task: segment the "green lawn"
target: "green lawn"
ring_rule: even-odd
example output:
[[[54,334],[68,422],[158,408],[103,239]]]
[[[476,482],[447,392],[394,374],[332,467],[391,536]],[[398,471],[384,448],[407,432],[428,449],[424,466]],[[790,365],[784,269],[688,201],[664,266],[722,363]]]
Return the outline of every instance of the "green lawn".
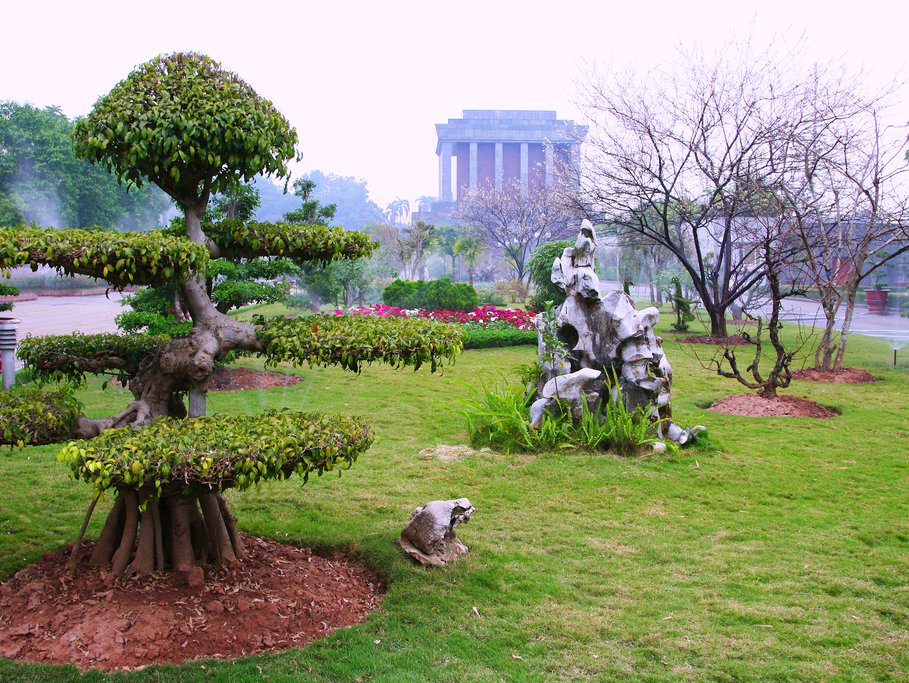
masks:
[[[299,650],[226,662],[197,662],[109,676],[0,660],[0,681],[77,680],[185,681],[192,680],[415,681],[710,680],[908,680],[909,665],[909,353],[893,370],[890,348],[882,341],[853,337],[849,361],[883,378],[876,385],[797,385],[790,390],[842,411],[831,420],[748,418],[711,414],[702,407],[741,388],[701,368],[688,348],[666,341],[675,372],[674,409],[679,422],[709,426],[709,444],[674,456],[627,459],[570,452],[530,455],[483,453],[445,464],[417,456],[428,445],[466,443],[458,401],[469,392],[467,385],[533,359],[533,347],[467,352],[441,375],[372,367],[357,376],[337,370],[300,370],[306,380],[295,387],[210,396],[210,411],[235,413],[287,406],[368,416],[378,440],[345,476],[274,483],[229,497],[242,529],[330,552],[341,549],[375,568],[390,582],[387,597],[369,621]],[[71,481],[55,459],[55,446],[0,452],[0,577],[6,576],[74,537],[90,496],[87,485]],[[468,496],[478,511],[459,534],[472,553],[451,567],[428,570],[406,559],[395,542],[412,509],[430,499]],[[123,405],[125,391],[95,384],[83,395],[93,414],[104,415]],[[97,532],[104,515],[96,512],[90,535]]]

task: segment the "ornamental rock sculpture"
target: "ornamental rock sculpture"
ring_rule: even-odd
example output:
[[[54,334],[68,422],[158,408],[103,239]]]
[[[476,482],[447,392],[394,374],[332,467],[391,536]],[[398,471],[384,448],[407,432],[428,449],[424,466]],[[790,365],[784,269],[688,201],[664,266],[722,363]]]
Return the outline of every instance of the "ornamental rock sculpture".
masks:
[[[437,500],[417,508],[411,514],[410,521],[403,531],[398,543],[408,555],[424,565],[442,566],[468,553],[468,548],[458,539],[454,529],[458,524],[468,522],[475,509],[466,497],[447,501]]]
[[[555,312],[554,320],[541,313],[535,320],[539,333],[539,353],[542,370],[536,399],[531,408],[531,423],[538,426],[545,412],[556,409],[558,399],[566,401],[577,418],[585,400],[592,411],[598,403],[604,405],[616,395],[615,388],[619,389],[629,410],[643,408],[653,422],[657,438],[684,444],[700,429],[685,430],[672,422],[670,394],[672,370],[659,339],[653,329],[659,318],[658,309],[652,306],[637,312],[630,297],[619,290],[602,295],[594,266],[596,235],[591,223],[584,219],[575,245],[564,250],[562,256],[553,262],[551,280],[567,296]],[[554,341],[553,337],[559,341],[555,349],[547,340]]]

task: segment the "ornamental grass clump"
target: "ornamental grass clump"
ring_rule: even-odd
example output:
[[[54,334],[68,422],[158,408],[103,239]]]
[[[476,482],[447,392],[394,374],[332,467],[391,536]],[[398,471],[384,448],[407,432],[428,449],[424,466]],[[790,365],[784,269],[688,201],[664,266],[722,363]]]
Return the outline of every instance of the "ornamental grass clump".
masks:
[[[560,403],[557,410],[545,414],[538,428],[531,427],[529,415],[533,394],[525,384],[516,384],[500,379],[495,385],[478,388],[474,398],[465,403],[464,415],[471,446],[476,448],[485,447],[500,451],[538,452],[565,449],[574,449],[630,455],[638,454],[643,446],[654,442],[653,423],[642,409],[628,410],[619,392],[605,406],[598,404],[591,410],[585,403],[579,420],[574,420],[570,408]]]

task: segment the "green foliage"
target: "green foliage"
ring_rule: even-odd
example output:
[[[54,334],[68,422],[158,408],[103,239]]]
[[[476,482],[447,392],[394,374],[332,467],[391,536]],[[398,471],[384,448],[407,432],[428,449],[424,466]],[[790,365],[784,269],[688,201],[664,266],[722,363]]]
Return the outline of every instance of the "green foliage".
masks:
[[[215,222],[227,219],[235,219],[243,221],[248,221],[253,219],[256,210],[260,204],[260,192],[254,185],[246,183],[236,183],[223,192],[214,196],[209,204],[205,217],[210,221]]]
[[[26,385],[14,385],[8,390],[0,391],[0,414],[3,418],[0,424],[0,444],[14,446],[35,445],[53,443],[72,437],[77,425],[82,406],[70,390],[63,388],[48,390]]]
[[[482,290],[478,292],[478,301],[479,305],[484,306],[507,307],[508,303],[505,297],[494,291],[490,290]]]
[[[262,223],[253,221],[245,223],[238,220],[227,220],[214,224],[206,224],[204,228],[205,234],[221,247],[227,257],[277,256],[308,261],[321,261],[326,262],[343,258],[352,259],[370,256],[377,246],[363,233],[318,224],[302,225],[287,223]]]
[[[288,282],[272,283],[267,283],[245,280],[235,280],[227,279],[214,285],[212,292],[212,298],[218,311],[225,313],[233,309],[256,303],[275,303],[284,301],[289,294],[290,286]]]
[[[128,335],[133,334],[164,335],[169,337],[184,336],[191,332],[193,325],[191,320],[180,320],[171,313],[160,313],[145,311],[125,311],[115,316],[115,321],[119,330]]]
[[[17,296],[19,293],[19,289],[12,285],[6,283],[0,282],[0,297],[7,296]],[[0,312],[12,310],[13,306],[13,302],[0,302]]]
[[[317,200],[312,197],[316,184],[313,180],[302,178],[293,182],[294,194],[302,200],[302,206],[284,214],[285,221],[293,224],[304,225],[311,224],[326,225],[333,220],[336,208],[335,204],[323,205]]]
[[[115,286],[158,284],[176,276],[201,271],[208,260],[208,253],[204,245],[194,243],[187,239],[157,231],[138,233],[120,233],[115,231],[74,229],[57,230],[23,226],[0,228],[0,271],[28,264],[34,269],[39,265],[48,265],[66,273],[77,273],[103,279]]]
[[[535,345],[539,342],[537,332],[530,330],[518,330],[511,327],[507,328],[481,327],[466,326],[466,337],[464,348],[469,349],[491,348],[524,345]]]
[[[84,227],[96,225],[117,226],[123,229],[140,229],[155,225],[159,215],[170,205],[167,197],[157,188],[127,191],[109,174],[74,155],[71,135],[74,124],[56,107],[37,108],[27,104],[0,101],[0,225],[14,225],[24,221],[36,221],[41,225]]]
[[[248,180],[260,173],[287,175],[287,161],[295,155],[296,133],[271,102],[261,97],[234,73],[222,69],[218,63],[204,55],[193,53],[174,53],[159,56],[139,66],[96,103],[90,114],[76,124],[73,134],[74,146],[77,155],[104,166],[122,180],[139,185],[149,181],[159,186],[182,205],[213,192],[225,192],[240,179]]]
[[[383,300],[385,304],[408,309],[421,308],[428,310],[436,310],[471,311],[478,306],[478,298],[476,290],[470,285],[465,283],[452,283],[449,278],[440,278],[435,280],[425,281],[412,281],[396,280],[388,285],[383,292]]]
[[[279,410],[241,417],[224,415],[181,420],[166,418],[141,427],[108,430],[92,440],[70,442],[59,452],[58,459],[70,468],[75,478],[90,483],[98,490],[127,486],[145,490],[154,495],[171,495],[202,488],[245,488],[268,479],[285,479],[295,473],[307,480],[311,473],[348,469],[373,441],[367,426],[358,419]]]
[[[145,333],[151,335],[182,336],[188,334],[192,329],[192,320],[179,320],[173,309],[174,286],[171,282],[161,286],[143,288],[121,299],[121,304],[130,308],[114,317],[119,330],[127,334]]]
[[[424,363],[429,363],[433,373],[445,358],[452,362],[463,348],[464,334],[457,326],[425,319],[388,317],[316,315],[291,319],[254,316],[253,322],[258,327],[257,336],[264,346],[263,354],[269,365],[285,362],[315,366],[337,365],[358,373],[362,366],[374,362],[387,363],[397,368],[412,365],[418,370]]]
[[[27,337],[20,342],[17,353],[34,378],[43,381],[65,380],[80,383],[84,381],[86,373],[99,374],[115,374],[123,378],[131,378],[135,375],[142,360],[160,351],[169,341],[169,337],[147,335],[87,334],[75,333],[70,335],[57,335],[38,337]]]
[[[533,392],[528,390],[523,376],[521,384],[512,384],[501,378],[493,387],[482,385],[472,400],[466,401],[464,414],[471,445],[475,447],[487,447],[501,451],[541,452],[567,448],[595,451],[608,451],[621,455],[633,455],[638,453],[643,445],[655,441],[651,434],[653,426],[643,410],[629,411],[619,393],[604,406],[597,405],[592,412],[585,404],[580,419],[575,422],[570,411],[562,404],[555,412],[545,414],[537,429],[530,426],[529,411],[534,398]]]
[[[533,395],[522,386],[509,383],[501,377],[497,384],[490,386],[482,385],[473,399],[466,401],[464,414],[471,447],[487,447],[503,452],[537,450],[537,437],[527,418]]]
[[[673,286],[671,297],[673,309],[676,315],[676,320],[672,325],[672,329],[678,332],[688,332],[688,324],[696,319],[691,310],[692,304],[691,300],[684,297],[680,278],[676,276],[669,281]]]
[[[557,307],[565,300],[565,294],[554,285],[551,280],[551,274],[554,261],[562,256],[564,249],[573,246],[573,242],[568,240],[558,240],[539,245],[532,253],[528,263],[529,279],[535,290],[534,302],[552,301]],[[543,310],[535,307],[534,310]]]
[[[652,434],[653,425],[642,408],[630,412],[616,389],[616,394],[602,407],[603,421],[602,429],[608,433],[608,440],[609,448],[621,455],[633,455],[638,453],[642,445],[654,442]]]

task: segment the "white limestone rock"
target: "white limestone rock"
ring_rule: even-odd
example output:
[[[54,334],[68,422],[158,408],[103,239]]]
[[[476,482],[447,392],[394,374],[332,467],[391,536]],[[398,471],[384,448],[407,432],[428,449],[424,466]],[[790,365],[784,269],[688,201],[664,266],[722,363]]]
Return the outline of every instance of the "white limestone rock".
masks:
[[[439,500],[430,502],[412,512],[410,521],[401,534],[399,544],[406,553],[423,565],[442,566],[466,554],[469,550],[457,537],[454,529],[458,524],[465,523],[469,520],[475,509],[466,497],[447,501]]]

